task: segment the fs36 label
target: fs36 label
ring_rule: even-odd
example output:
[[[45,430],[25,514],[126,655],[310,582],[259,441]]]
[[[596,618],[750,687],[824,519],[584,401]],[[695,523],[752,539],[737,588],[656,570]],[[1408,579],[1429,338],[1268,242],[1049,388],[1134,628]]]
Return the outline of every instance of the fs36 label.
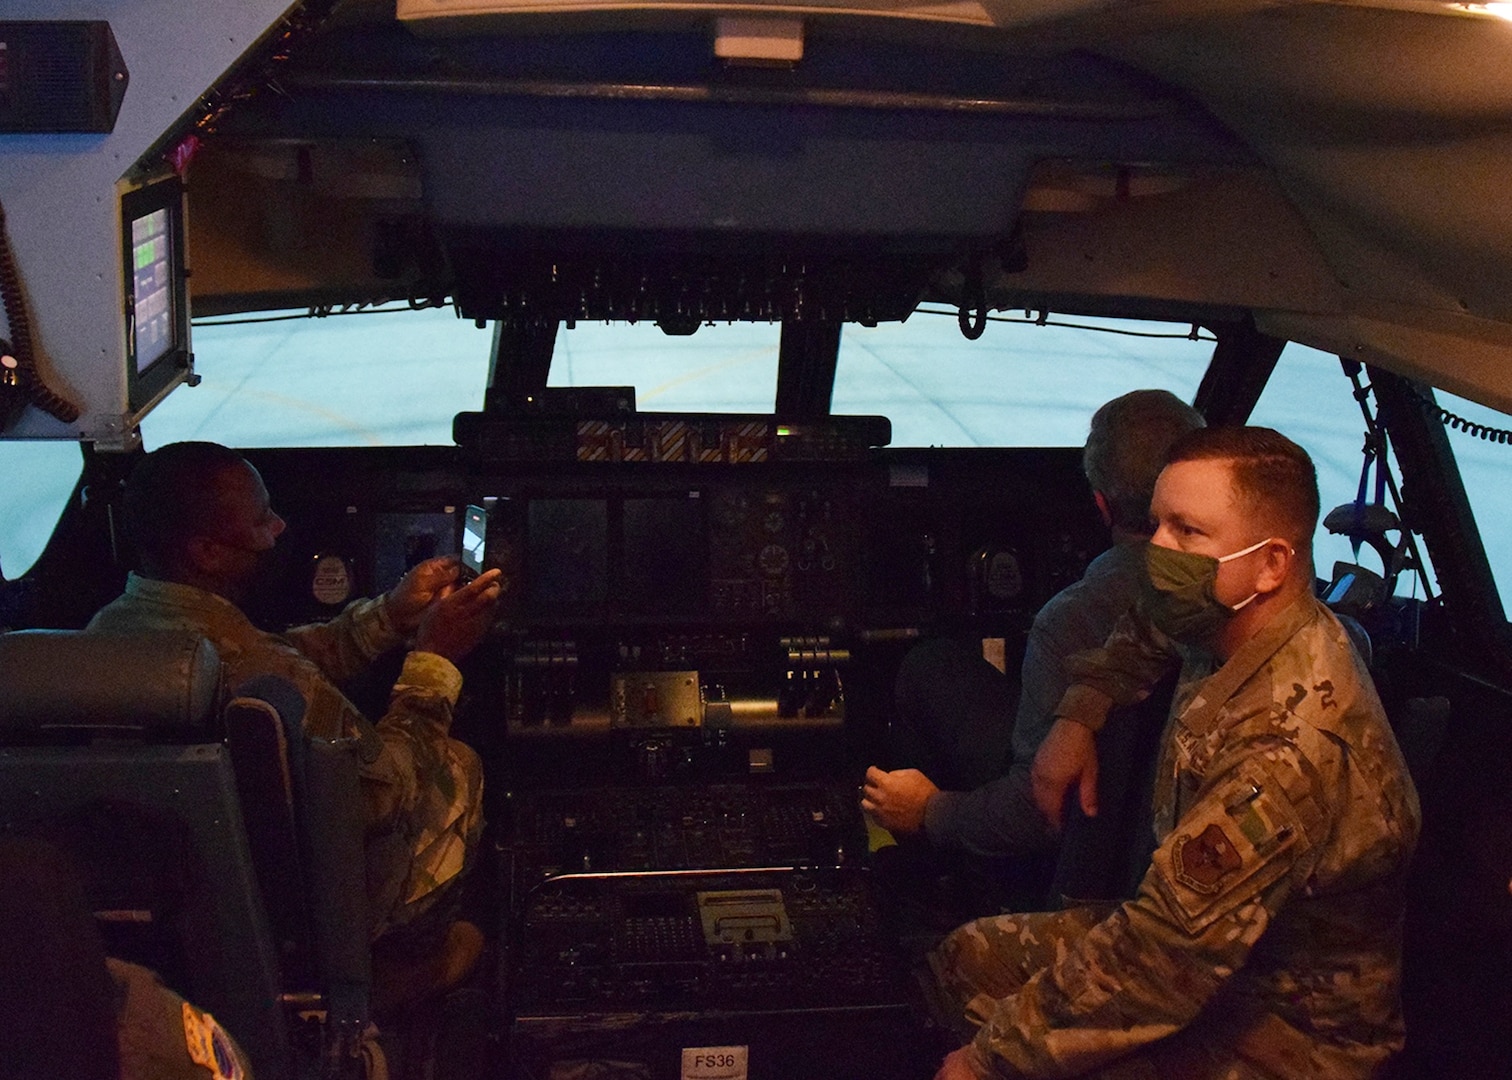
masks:
[[[747,1080],[748,1058],[748,1045],[734,1046],[706,1047],[689,1047],[682,1050],[681,1080]]]

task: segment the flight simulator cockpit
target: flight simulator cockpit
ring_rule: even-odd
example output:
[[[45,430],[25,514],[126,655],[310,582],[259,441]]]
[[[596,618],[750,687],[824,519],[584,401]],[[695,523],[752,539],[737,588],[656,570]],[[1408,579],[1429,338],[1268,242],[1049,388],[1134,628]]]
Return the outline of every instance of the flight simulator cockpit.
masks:
[[[1490,1019],[1507,999],[1508,640],[1486,498],[1468,494],[1458,461],[1499,476],[1512,341],[1510,36],[1496,5],[1404,0],[1199,4],[811,2],[548,3],[525,0],[248,0],[184,18],[156,0],[22,0],[0,25],[0,555],[0,839],[41,837],[82,857],[89,924],[109,955],[143,964],[234,1033],[261,1078],[394,1075],[571,1080],[900,1080],[932,1074],[948,1042],[920,987],[921,944],[968,916],[997,912],[950,863],[913,867],[918,896],[900,897],[880,868],[910,857],[859,805],[868,766],[895,767],[899,674],[917,646],[949,641],[1015,688],[1036,614],[1108,548],[1111,515],[1094,500],[1078,444],[1109,369],[1110,396],[1144,383],[1175,389],[1212,426],[1275,422],[1304,445],[1348,444],[1325,459],[1317,597],[1347,620],[1423,801],[1423,840],[1407,888],[1404,1075],[1494,1075],[1512,1053]],[[437,556],[503,581],[494,622],[464,660],[450,731],[482,760],[485,832],[468,870],[464,917],[483,939],[444,991],[384,1012],[365,927],[360,738],[306,736],[301,703],[273,684],[230,685],[238,658],[194,634],[102,644],[86,627],[137,568],[122,494],[169,404],[193,393],[223,403],[172,436],[235,443],[285,524],[237,604],[260,632],[329,621]],[[285,322],[334,323],[359,314],[451,316],[480,342],[477,384],[441,433],[384,440],[342,411],[355,385],[400,397],[449,373],[435,342],[370,331],[298,359],[300,384],[218,378],[214,334],[259,319],[253,367],[272,369]],[[769,381],[755,402],[719,394],[681,411],[633,379],[628,345],[592,379],[565,373],[574,334],[603,324],[655,332],[653,350],[731,326],[768,328]],[[1053,327],[1062,317],[1137,337],[1158,321],[1188,352],[1138,366],[1122,351],[945,354],[1003,330]],[[906,356],[845,372],[851,335],[931,319],[949,333]],[[880,391],[902,383],[967,433],[960,446],[908,432]],[[339,689],[368,718],[384,715],[404,661],[400,648]],[[55,507],[39,508],[43,458],[2,455],[79,443]],[[1053,864],[1016,869],[1014,904],[1060,907]],[[1224,849],[1201,846],[1196,891],[1229,872]],[[299,421],[256,428],[247,398],[286,405]],[[1326,361],[1328,382],[1293,378],[1295,348]],[[386,404],[414,432],[429,403]],[[721,390],[735,379],[716,361],[698,375]],[[334,417],[345,445],[300,425]],[[37,534],[19,566],[11,533]]]

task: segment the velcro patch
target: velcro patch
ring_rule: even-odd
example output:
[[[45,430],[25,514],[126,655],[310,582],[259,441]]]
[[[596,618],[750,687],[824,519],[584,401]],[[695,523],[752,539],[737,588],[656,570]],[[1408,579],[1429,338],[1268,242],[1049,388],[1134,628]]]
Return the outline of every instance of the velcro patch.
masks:
[[[1219,824],[1210,824],[1196,837],[1179,835],[1173,847],[1172,858],[1173,873],[1177,880],[1191,889],[1206,894],[1217,893],[1221,888],[1225,877],[1243,866],[1243,860],[1233,842]]]
[[[1297,859],[1310,849],[1283,781],[1261,763],[1252,761],[1205,789],[1153,856],[1153,881],[1187,932],[1199,933],[1291,871]]]

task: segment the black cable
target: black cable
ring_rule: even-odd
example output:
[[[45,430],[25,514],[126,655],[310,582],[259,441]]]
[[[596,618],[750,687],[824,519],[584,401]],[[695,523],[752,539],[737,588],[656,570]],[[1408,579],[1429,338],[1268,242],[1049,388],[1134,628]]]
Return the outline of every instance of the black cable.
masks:
[[[0,298],[8,321],[14,357],[17,363],[15,371],[24,390],[33,404],[64,423],[73,423],[79,418],[81,410],[46,386],[42,381],[35,364],[34,339],[19,274],[9,242],[3,205],[0,205]]]
[[[983,275],[979,263],[974,261],[968,264],[965,274],[962,299],[958,313],[958,325],[963,336],[969,340],[978,340],[984,332],[988,316],[988,310]]]
[[[445,301],[426,300],[422,301],[410,300],[403,306],[368,307],[357,310],[331,310],[311,309],[305,312],[271,316],[260,316],[244,318],[204,318],[193,320],[191,325],[199,327],[246,325],[349,315],[369,315],[445,307]],[[1044,316],[1022,318],[1010,316],[982,315],[978,311],[978,318],[991,322],[1013,323],[1076,329],[1140,338],[1215,342],[1215,337],[1197,330],[1180,333],[1139,331],[1050,319]],[[916,310],[916,314],[945,316],[960,319],[960,310],[943,310],[921,307]]]
[[[1443,425],[1450,428],[1489,442],[1504,444],[1512,443],[1512,430],[1485,425],[1470,420],[1444,408],[1435,401],[1430,400],[1417,391],[1409,382],[1404,381],[1404,386],[1409,396],[1430,416],[1436,416]]]
[[[1363,367],[1359,362],[1339,357],[1342,367],[1353,388],[1353,395],[1361,411],[1366,428],[1366,453],[1377,452],[1377,468],[1383,472],[1401,529],[1401,542],[1406,548],[1409,557],[1402,569],[1410,569],[1415,572],[1427,599],[1434,598],[1434,591],[1428,576],[1427,566],[1418,548],[1415,535],[1406,524],[1405,504],[1394,474],[1389,467],[1388,450],[1390,445],[1387,432],[1380,422],[1377,413],[1372,411],[1370,401],[1374,388],[1361,382]]]
[[[1126,336],[1158,339],[1187,340],[1215,342],[1217,337],[1195,330],[1184,333],[1171,333],[1130,330],[1049,319],[1043,314],[1037,317],[1028,317],[986,315],[986,321],[1060,327],[1100,332]],[[960,318],[960,310],[943,310],[920,307],[915,310],[916,314],[947,316]]]
[[[419,301],[408,301],[402,305],[395,303],[388,306],[359,307],[355,309],[311,308],[304,312],[277,315],[240,318],[205,318],[192,320],[193,327],[207,327],[244,325],[325,318],[341,316],[384,314],[443,307],[445,302]]]

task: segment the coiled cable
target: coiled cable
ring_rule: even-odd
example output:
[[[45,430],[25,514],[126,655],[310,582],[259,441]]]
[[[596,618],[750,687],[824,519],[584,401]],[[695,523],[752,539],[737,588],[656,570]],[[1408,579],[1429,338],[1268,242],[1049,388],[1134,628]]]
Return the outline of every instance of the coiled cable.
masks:
[[[24,391],[33,404],[64,423],[74,423],[82,413],[78,407],[47,387],[36,370],[32,329],[24,300],[20,278],[9,243],[4,210],[0,204],[0,298],[9,324],[15,367],[7,366],[6,376],[11,380],[10,384]]]
[[[1403,382],[1409,396],[1430,416],[1436,416],[1444,426],[1492,443],[1503,444],[1512,443],[1512,430],[1477,423],[1444,408],[1435,401],[1428,399],[1409,383]]]

